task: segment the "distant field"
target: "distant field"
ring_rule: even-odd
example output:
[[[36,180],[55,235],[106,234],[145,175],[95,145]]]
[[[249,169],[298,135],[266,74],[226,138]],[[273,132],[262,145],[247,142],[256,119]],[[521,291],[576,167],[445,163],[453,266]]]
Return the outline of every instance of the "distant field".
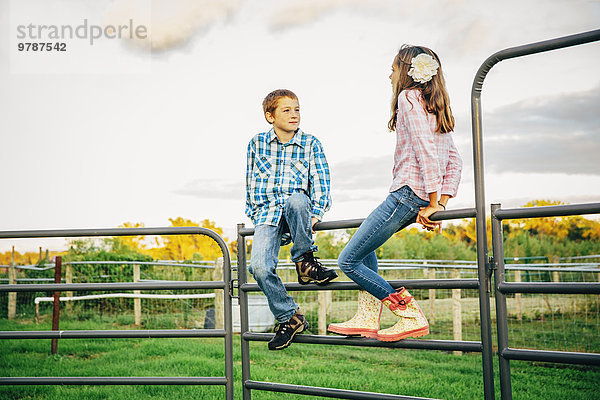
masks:
[[[393,350],[304,344],[295,344],[283,351],[269,353],[264,342],[252,342],[251,347],[251,379],[259,380],[448,399],[482,399],[481,357],[476,354],[454,355],[436,351]],[[0,375],[8,376],[224,376],[223,339],[64,339],[59,342],[59,356],[50,356],[50,340],[3,340],[0,349]],[[598,399],[599,395],[600,368],[521,362],[511,362],[513,393],[515,399]],[[66,400],[93,399],[224,399],[224,387],[181,386],[13,386],[0,388],[0,399]],[[61,329],[123,329],[123,325],[106,319],[102,321],[61,321]],[[0,320],[0,330],[45,330],[51,328],[47,322],[36,325],[28,321],[12,321]],[[234,336],[234,363],[236,399],[241,399],[241,370],[239,350],[239,336]],[[253,399],[307,399],[310,397],[253,391]],[[496,394],[499,399],[498,377],[496,377]],[[435,332],[429,338],[437,337]]]

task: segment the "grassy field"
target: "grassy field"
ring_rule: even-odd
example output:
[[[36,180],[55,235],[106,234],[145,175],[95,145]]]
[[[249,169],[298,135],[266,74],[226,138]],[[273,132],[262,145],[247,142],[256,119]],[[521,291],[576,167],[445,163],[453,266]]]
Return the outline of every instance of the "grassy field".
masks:
[[[472,353],[459,356],[437,351],[396,350],[302,344],[295,344],[283,351],[269,353],[264,342],[251,342],[251,375],[254,380],[329,387],[447,399],[479,399],[484,395],[481,374],[481,356]],[[50,340],[3,340],[0,352],[0,376],[224,376],[223,339],[64,339],[59,342],[59,356],[50,356]],[[515,399],[596,399],[600,397],[600,368],[570,366],[523,362],[511,362],[513,393]],[[224,399],[224,387],[189,386],[12,386],[0,388],[0,399],[129,399]],[[60,323],[63,330],[88,329],[124,329],[122,325],[107,326],[107,321],[65,321]],[[51,328],[47,322],[36,325],[28,321],[11,321],[1,320],[0,330],[45,330]],[[236,399],[241,399],[241,368],[239,350],[239,336],[234,336],[234,366]],[[257,391],[253,391],[253,399],[305,399],[309,397]],[[495,365],[496,379],[496,394],[499,399],[497,365]]]

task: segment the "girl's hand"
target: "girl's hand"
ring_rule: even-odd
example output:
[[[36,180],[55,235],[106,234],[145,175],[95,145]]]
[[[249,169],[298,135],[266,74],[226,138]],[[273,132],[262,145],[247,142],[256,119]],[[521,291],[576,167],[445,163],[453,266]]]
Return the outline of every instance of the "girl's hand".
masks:
[[[441,232],[441,222],[435,222],[430,220],[429,217],[436,212],[445,210],[442,206],[438,204],[433,205],[433,207],[430,203],[427,207],[422,207],[418,213],[416,222],[420,223],[424,229],[431,231],[437,228],[439,234]]]

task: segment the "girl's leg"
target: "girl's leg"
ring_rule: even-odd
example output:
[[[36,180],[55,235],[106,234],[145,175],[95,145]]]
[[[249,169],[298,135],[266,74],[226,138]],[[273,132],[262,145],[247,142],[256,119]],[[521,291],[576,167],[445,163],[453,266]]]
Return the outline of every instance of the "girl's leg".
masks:
[[[374,251],[389,239],[395,232],[406,227],[415,221],[419,208],[425,202],[417,198],[422,203],[420,204],[409,195],[416,197],[407,186],[397,191],[390,194],[383,203],[374,210],[364,221],[339,256],[338,263],[343,272],[367,291],[381,300],[395,292],[391,285],[377,273],[377,265]]]

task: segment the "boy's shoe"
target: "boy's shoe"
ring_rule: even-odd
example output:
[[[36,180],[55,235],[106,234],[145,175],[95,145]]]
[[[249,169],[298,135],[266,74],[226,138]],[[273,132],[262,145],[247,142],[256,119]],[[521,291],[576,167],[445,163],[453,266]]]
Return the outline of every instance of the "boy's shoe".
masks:
[[[304,254],[302,260],[295,263],[298,276],[298,282],[302,285],[313,283],[320,285],[324,285],[338,277],[337,273],[332,269],[326,268],[313,256],[313,252],[308,251]]]
[[[284,349],[290,345],[295,335],[303,331],[310,326],[302,314],[300,314],[298,309],[291,319],[284,323],[280,323],[276,329],[276,335],[268,343],[269,350],[279,350]]]
[[[360,290],[358,293],[358,309],[355,315],[348,321],[340,323],[333,323],[328,326],[328,331],[335,333],[349,336],[358,335],[364,337],[375,338],[379,329],[380,318],[382,309],[382,302],[378,299],[366,291]]]

